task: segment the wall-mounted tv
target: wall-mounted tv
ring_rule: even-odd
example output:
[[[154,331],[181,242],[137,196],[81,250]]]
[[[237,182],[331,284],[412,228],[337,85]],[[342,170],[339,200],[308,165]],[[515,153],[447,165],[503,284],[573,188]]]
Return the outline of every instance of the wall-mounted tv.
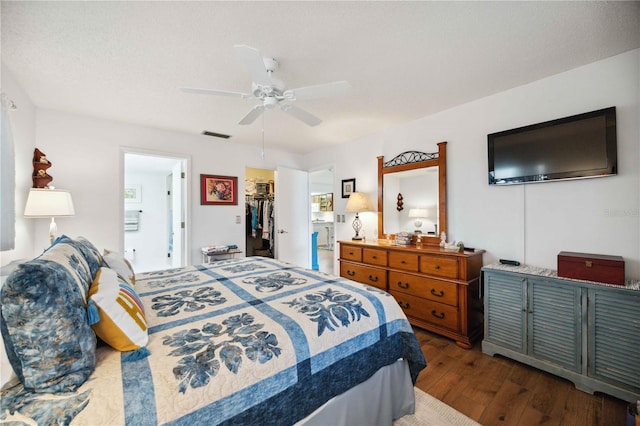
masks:
[[[560,179],[574,179],[617,175],[617,156],[616,111],[615,107],[608,108],[491,134],[488,135],[488,168],[490,185],[514,184],[542,182]]]

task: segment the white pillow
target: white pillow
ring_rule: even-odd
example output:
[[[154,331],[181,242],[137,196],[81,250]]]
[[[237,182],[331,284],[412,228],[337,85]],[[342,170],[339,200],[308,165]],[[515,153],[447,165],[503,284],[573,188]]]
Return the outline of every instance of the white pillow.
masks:
[[[132,266],[130,262],[124,258],[121,254],[117,252],[104,249],[103,254],[103,263],[108,267],[112,269],[123,278],[126,280],[129,285],[135,285],[135,274]]]

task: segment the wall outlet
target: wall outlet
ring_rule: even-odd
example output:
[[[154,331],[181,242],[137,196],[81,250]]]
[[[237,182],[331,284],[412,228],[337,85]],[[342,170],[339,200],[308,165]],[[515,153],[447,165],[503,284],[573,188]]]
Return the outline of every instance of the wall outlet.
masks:
[[[241,222],[241,217],[242,216],[238,215],[237,214],[235,222],[236,224],[240,224]]]

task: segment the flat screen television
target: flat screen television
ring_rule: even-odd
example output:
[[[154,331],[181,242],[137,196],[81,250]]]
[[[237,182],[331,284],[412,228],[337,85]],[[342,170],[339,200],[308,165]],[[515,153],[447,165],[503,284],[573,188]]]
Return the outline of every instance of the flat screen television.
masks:
[[[604,109],[490,134],[488,136],[488,157],[489,185],[495,185],[543,182],[561,179],[573,179],[608,176],[617,174],[617,156],[616,111],[615,106]]]

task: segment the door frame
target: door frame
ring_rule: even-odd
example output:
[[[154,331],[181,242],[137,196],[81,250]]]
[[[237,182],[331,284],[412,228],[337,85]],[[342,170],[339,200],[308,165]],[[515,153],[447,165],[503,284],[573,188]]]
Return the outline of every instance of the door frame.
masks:
[[[120,146],[119,159],[118,188],[119,198],[124,206],[125,156],[127,154],[134,154],[155,157],[173,158],[182,161],[184,165],[184,171],[185,176],[182,183],[182,215],[184,222],[184,238],[182,246],[182,265],[185,266],[191,264],[191,252],[190,248],[191,234],[191,200],[192,196],[191,192],[191,156],[181,153],[126,146]],[[118,243],[121,251],[123,254],[125,249],[124,234],[124,208],[118,208],[118,214],[119,220],[122,225],[121,231],[118,237]]]

